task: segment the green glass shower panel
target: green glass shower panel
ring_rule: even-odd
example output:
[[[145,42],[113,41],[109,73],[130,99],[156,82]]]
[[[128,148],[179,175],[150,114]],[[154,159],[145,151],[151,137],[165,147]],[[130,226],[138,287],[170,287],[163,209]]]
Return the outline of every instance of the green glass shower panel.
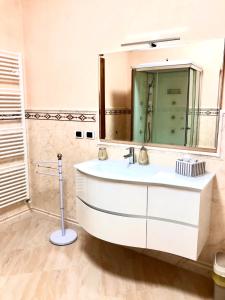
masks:
[[[146,126],[146,115],[148,96],[148,72],[137,71],[134,73],[133,92],[133,141],[143,143],[144,141]]]
[[[141,143],[170,144],[175,145],[188,146],[192,147],[198,145],[199,117],[199,95],[201,71],[189,67],[185,68],[181,68],[165,70],[153,70],[135,71],[133,79],[133,141]]]
[[[157,72],[156,77],[156,81],[154,87],[155,91],[154,93],[153,108],[152,131],[152,137],[151,142],[154,143],[162,144],[185,145],[186,123],[187,100],[188,94],[188,85],[189,75],[188,70],[175,70],[169,71]]]
[[[185,145],[187,146],[191,146],[193,137],[193,131],[192,133],[194,119],[193,116],[194,110],[193,112],[194,105],[193,100],[194,102],[194,90],[195,86],[194,81],[195,74],[193,69],[189,69],[189,80],[187,106],[186,125],[186,141]]]
[[[200,82],[202,74],[201,71],[196,71],[195,86],[195,92],[194,109],[194,119],[193,136],[193,142],[191,146],[196,147],[198,147],[199,139],[199,117],[200,99]]]
[[[200,77],[201,76],[200,72],[190,68],[189,73],[189,81],[188,102],[188,107],[187,112],[188,120],[186,128],[187,132],[186,133],[187,138],[186,142],[186,146],[195,147],[198,145],[198,132],[199,112],[199,97]]]

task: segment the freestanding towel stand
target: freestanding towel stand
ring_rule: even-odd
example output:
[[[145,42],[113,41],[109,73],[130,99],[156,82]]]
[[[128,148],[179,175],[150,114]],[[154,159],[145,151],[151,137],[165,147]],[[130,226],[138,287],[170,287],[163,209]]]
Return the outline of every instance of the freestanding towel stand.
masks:
[[[58,174],[59,180],[60,200],[60,204],[61,224],[61,229],[54,231],[50,236],[50,242],[56,245],[61,245],[59,246],[66,245],[73,243],[77,238],[77,234],[74,230],[70,229],[65,229],[64,218],[64,206],[63,189],[63,185],[62,166],[62,154],[57,154],[58,162]]]
[[[60,201],[60,205],[61,225],[61,229],[55,231],[51,234],[49,239],[52,244],[62,246],[70,244],[74,242],[77,238],[77,234],[75,230],[69,229],[65,229],[64,218],[64,207],[63,186],[62,165],[62,154],[58,153],[60,154],[57,154],[58,162],[58,173],[57,175],[49,173],[38,172],[38,173],[46,175],[57,176],[59,177],[59,181]],[[43,167],[50,168],[45,166],[38,164],[38,167]],[[47,162],[42,162],[45,163],[49,163]]]

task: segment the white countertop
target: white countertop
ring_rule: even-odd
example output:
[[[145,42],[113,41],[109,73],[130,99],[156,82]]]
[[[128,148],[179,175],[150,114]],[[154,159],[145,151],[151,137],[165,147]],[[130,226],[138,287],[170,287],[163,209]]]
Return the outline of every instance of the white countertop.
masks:
[[[213,173],[206,173],[203,175],[195,177],[189,177],[177,174],[173,168],[163,167],[151,164],[144,166],[137,164],[128,164],[128,162],[124,160],[113,160],[109,159],[104,161],[96,160],[92,160],[77,164],[73,167],[83,173],[93,176],[106,179],[122,181],[140,183],[150,184],[157,185],[166,185],[197,190],[203,190],[208,183],[212,180],[215,174]]]

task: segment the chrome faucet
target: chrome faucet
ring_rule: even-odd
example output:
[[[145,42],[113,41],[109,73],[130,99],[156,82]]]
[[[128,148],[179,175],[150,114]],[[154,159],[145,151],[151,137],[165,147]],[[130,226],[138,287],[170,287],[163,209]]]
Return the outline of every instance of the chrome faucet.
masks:
[[[134,147],[130,147],[126,149],[129,150],[129,153],[123,156],[125,159],[128,158],[129,158],[129,164],[134,164],[135,162],[135,156]]]

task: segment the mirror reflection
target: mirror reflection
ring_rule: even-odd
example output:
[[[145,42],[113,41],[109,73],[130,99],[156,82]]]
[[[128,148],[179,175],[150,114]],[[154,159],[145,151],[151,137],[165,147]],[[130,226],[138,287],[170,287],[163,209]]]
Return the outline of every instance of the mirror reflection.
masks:
[[[175,145],[196,146],[197,142],[197,130],[198,116],[196,112],[199,106],[199,98],[200,76],[201,71],[193,65],[179,62],[169,66],[164,64],[158,70],[156,65],[151,70],[151,67],[141,67],[133,70],[133,112],[132,117],[133,129],[132,140],[136,142],[145,143],[170,144]]]
[[[185,146],[195,148],[216,149],[217,141],[220,101],[221,83],[223,64],[224,40],[219,38],[214,40],[200,41],[194,43],[180,44],[170,47],[153,48],[148,50],[127,51],[104,54],[101,58],[101,93],[100,138],[107,140],[128,141],[138,143],[145,143],[153,145],[166,145]]]

